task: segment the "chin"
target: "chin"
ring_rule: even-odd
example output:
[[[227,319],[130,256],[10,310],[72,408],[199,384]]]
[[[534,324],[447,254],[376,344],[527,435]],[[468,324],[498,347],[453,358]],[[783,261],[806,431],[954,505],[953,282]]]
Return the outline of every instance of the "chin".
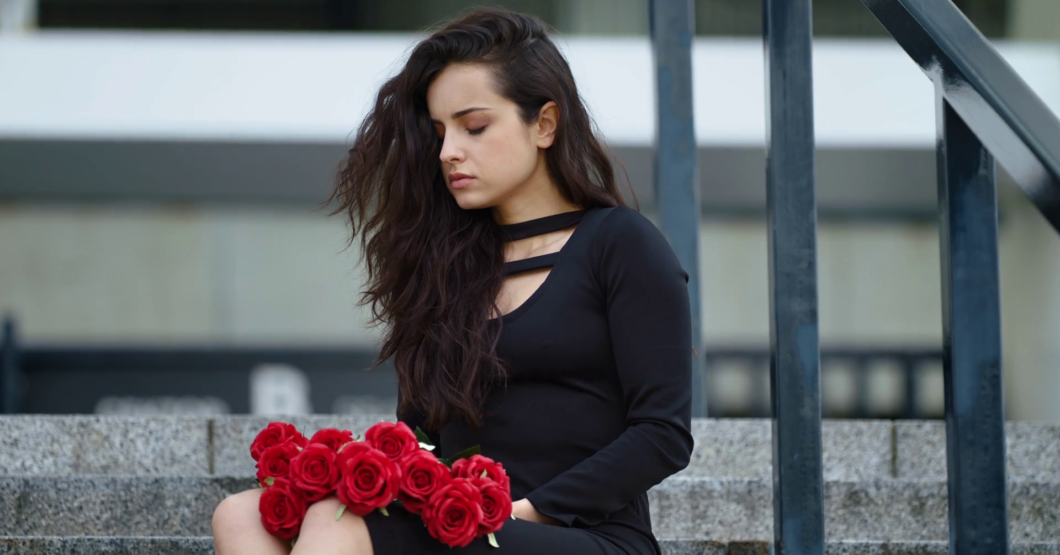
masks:
[[[459,191],[454,196],[457,203],[460,208],[466,210],[474,210],[492,207],[493,203],[483,200],[480,196],[473,194],[459,194],[465,191]]]

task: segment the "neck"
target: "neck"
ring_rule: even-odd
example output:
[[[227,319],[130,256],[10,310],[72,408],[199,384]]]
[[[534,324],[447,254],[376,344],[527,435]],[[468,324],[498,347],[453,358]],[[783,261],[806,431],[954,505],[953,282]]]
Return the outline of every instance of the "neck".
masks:
[[[543,156],[541,162],[530,179],[516,190],[514,194],[492,208],[493,218],[496,223],[503,225],[508,225],[544,217],[555,214],[578,210],[582,208],[562,198],[558,187],[548,174]]]

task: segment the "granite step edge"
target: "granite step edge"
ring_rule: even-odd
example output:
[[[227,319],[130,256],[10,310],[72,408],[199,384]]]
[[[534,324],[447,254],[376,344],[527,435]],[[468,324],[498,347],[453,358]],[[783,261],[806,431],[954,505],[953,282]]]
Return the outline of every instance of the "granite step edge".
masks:
[[[349,415],[254,416],[250,415],[208,416],[28,415],[0,415],[0,475],[29,474],[122,474],[159,475],[192,474],[250,474],[255,469],[247,448],[257,433],[271,420],[289,421],[307,434],[324,427],[341,427],[359,433],[375,422],[395,420],[390,412]],[[942,421],[868,420],[823,419],[822,423],[822,449],[825,479],[946,479],[945,429]],[[772,475],[772,443],[770,419],[739,419],[693,418],[692,431],[697,443],[688,468],[683,475],[767,478]],[[1060,423],[1008,421],[1006,427],[1008,478],[1013,481],[1060,481],[1060,467],[1052,463],[1060,457]]]
[[[96,555],[105,553],[112,555],[213,555],[213,539],[208,536],[182,537],[131,537],[109,536],[76,537],[60,536],[0,536],[0,555]],[[945,555],[949,553],[948,543],[943,541],[913,542],[827,541],[825,553],[829,555]],[[770,541],[738,541],[730,542],[675,539],[660,537],[659,542],[664,555],[769,555]],[[1060,555],[1060,543],[1012,543],[1011,555]]]
[[[209,478],[157,479],[103,477],[99,479],[63,478],[47,480],[35,477],[24,481],[0,478],[0,520],[10,535],[112,535],[131,536],[180,535],[190,537],[209,533],[210,519],[217,504],[228,495],[253,487],[253,481]],[[683,479],[678,483],[665,483],[649,491],[653,526],[659,536],[693,539],[731,541],[739,539],[762,540],[772,536],[772,487],[768,481]],[[876,541],[935,541],[947,538],[947,507],[946,484],[825,482],[826,525],[831,538]],[[1060,542],[1060,485],[1051,483],[1025,490],[1023,485],[1010,486],[1010,539],[1022,542]]]

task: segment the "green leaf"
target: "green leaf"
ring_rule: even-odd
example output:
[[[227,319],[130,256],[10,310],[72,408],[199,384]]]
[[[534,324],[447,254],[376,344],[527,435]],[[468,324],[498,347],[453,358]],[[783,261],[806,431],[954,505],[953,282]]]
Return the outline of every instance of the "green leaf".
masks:
[[[385,507],[379,507],[379,511],[385,516],[389,516],[389,514]]]
[[[293,548],[295,547],[296,539],[297,538],[292,538],[291,541],[291,547]]]
[[[347,507],[344,505],[340,505],[340,507],[337,512],[336,519],[337,522],[340,519]]]
[[[498,544],[496,539],[494,533],[489,533],[488,536],[489,545],[493,546],[491,547],[499,548],[499,544]]]
[[[264,489],[265,488],[265,484],[264,486],[260,481],[258,482],[257,482],[260,488]]]
[[[418,425],[415,430],[415,434],[417,438],[418,442],[425,443],[432,445],[434,444],[430,440],[428,436]]]
[[[275,482],[275,478],[270,476],[266,478],[264,482],[268,486],[272,486]]]
[[[481,446],[477,445],[472,447],[465,450],[461,451],[456,454],[452,456],[450,460],[454,462],[464,458],[468,458],[472,456],[480,453],[480,447]]]

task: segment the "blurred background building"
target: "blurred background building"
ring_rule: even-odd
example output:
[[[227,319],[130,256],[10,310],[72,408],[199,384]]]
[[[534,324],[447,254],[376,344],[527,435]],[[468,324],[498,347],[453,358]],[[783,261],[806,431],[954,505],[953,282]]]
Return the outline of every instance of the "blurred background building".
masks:
[[[356,306],[363,275],[341,219],[321,210],[347,146],[382,80],[396,70],[425,27],[477,3],[457,0],[0,0],[0,310],[10,316],[24,360],[52,354],[19,378],[24,410],[40,412],[372,412],[392,410],[392,372],[384,367],[365,376],[380,332],[366,327],[367,308]],[[814,1],[820,323],[825,417],[937,417],[942,415],[941,314],[932,85],[858,0]],[[768,298],[764,158],[765,114],[760,3],[752,0],[697,0],[693,58],[696,129],[702,190],[701,287],[710,413],[719,416],[768,414]],[[538,15],[553,25],[602,135],[629,176],[619,184],[639,198],[641,210],[653,219],[654,102],[647,0],[510,0],[491,3]],[[1000,168],[1000,246],[1007,417],[1060,421],[1060,239]],[[1060,3],[1055,0],[954,0],[1053,111],[1060,112]],[[209,357],[210,348],[293,349],[285,360]],[[107,352],[124,349],[140,356],[108,363]]]

